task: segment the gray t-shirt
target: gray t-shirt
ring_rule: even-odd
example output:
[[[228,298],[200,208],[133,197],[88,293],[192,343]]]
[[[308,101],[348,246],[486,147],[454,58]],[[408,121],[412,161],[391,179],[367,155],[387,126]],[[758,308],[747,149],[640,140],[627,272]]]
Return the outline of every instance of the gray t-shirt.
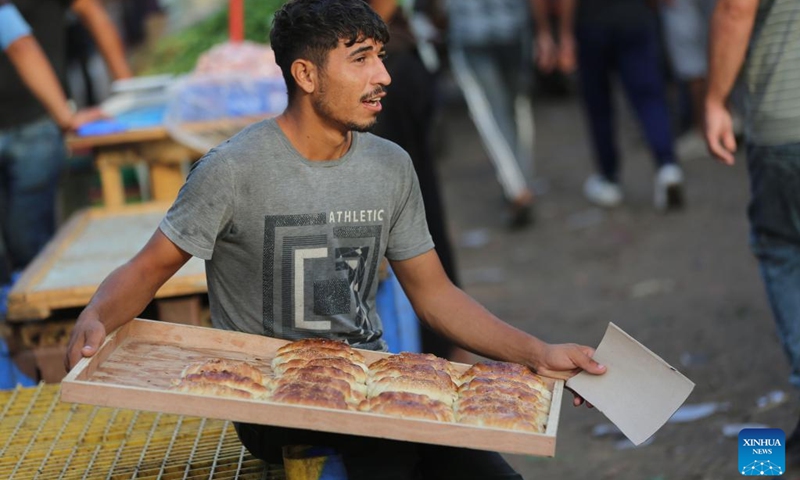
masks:
[[[748,57],[744,70],[744,80],[748,94],[745,99],[747,115],[746,131],[748,143],[763,146],[770,146],[796,143],[800,142],[800,81],[800,3],[796,0],[762,0],[759,4],[759,9],[755,23]]]
[[[297,152],[273,119],[253,125],[211,151],[195,165],[159,229],[184,251],[205,260],[213,326],[218,328],[289,339],[320,337],[339,339],[361,348],[384,349],[381,322],[375,310],[378,267],[382,257],[397,261],[412,258],[434,248],[426,222],[417,179],[409,156],[397,145],[372,135],[354,132],[350,150],[336,161],[311,162]]]

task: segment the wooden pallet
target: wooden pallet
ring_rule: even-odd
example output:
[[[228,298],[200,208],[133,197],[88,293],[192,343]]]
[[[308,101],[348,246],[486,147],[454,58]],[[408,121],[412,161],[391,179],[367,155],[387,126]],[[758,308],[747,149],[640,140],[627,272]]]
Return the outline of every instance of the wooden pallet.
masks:
[[[157,201],[173,201],[185,180],[185,171],[187,166],[200,157],[202,153],[182,145],[172,139],[164,126],[150,128],[138,129],[105,135],[86,136],[68,135],[66,141],[68,149],[72,152],[91,148],[95,155],[95,163],[100,175],[104,205],[110,208],[119,207],[125,204],[125,197],[122,178],[121,167],[131,165],[144,164],[148,166],[153,199]]]
[[[8,295],[7,321],[44,320],[51,316],[53,310],[86,306],[104,278],[116,268],[132,258],[144,245],[157,228],[169,205],[164,203],[149,203],[115,208],[92,208],[83,210],[73,215],[56,236],[25,270]],[[156,299],[170,299],[207,293],[204,264],[201,259],[193,258],[157,292]]]

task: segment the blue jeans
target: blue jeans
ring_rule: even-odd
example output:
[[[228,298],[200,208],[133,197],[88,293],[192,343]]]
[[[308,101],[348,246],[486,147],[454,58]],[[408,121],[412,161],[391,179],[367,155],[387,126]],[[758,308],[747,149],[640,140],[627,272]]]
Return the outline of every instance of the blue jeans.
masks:
[[[800,143],[780,146],[760,146],[748,145],[747,151],[752,197],[748,211],[751,227],[751,247],[757,258],[777,327],[779,338],[791,364],[790,382],[800,389]]]
[[[53,236],[55,229],[55,207],[58,182],[65,161],[66,151],[61,132],[49,117],[16,127],[0,130],[0,231],[0,254],[5,246],[6,261],[13,270],[23,269]]]

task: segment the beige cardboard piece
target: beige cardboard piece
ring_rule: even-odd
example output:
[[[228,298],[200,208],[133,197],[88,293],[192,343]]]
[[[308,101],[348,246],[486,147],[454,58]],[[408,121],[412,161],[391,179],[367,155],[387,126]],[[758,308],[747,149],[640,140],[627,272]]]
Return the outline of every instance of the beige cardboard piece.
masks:
[[[615,325],[610,323],[594,357],[599,363],[607,366],[607,373],[597,376],[583,372],[568,380],[566,385],[592,404],[612,422],[636,445],[640,445],[655,433],[674,413],[684,402],[694,388],[694,383]]]

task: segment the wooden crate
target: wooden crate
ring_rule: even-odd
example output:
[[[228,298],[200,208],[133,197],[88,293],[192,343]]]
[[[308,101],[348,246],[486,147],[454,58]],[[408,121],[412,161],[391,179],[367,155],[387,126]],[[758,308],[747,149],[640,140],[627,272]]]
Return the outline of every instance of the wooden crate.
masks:
[[[178,378],[183,368],[189,363],[215,357],[247,361],[261,366],[264,374],[271,375],[270,363],[276,350],[288,342],[270,337],[199,327],[136,319],[110,334],[96,356],[82,359],[62,382],[62,401],[145,410],[323,431],[519,454],[550,456],[555,455],[556,435],[563,392],[563,380],[548,380],[553,395],[546,432],[538,434],[425,420],[392,417],[363,412],[300,406],[272,402],[207,396],[171,391],[172,381]],[[369,363],[389,354],[361,350]],[[463,364],[453,364],[461,373],[470,366]]]
[[[125,196],[122,178],[121,167],[143,163],[147,165],[150,172],[150,187],[154,201],[170,202],[174,200],[185,180],[185,167],[200,157],[202,153],[182,145],[172,139],[164,126],[157,127],[137,129],[105,135],[79,136],[73,134],[67,136],[66,143],[69,150],[73,152],[90,148],[94,150],[96,167],[99,171],[104,205],[110,208],[124,206]]]
[[[52,310],[86,306],[100,283],[108,274],[134,256],[144,245],[157,228],[169,205],[162,203],[150,203],[115,208],[91,208],[75,213],[59,231],[57,235],[25,270],[8,295],[7,321],[42,320],[51,316]],[[160,299],[203,294],[207,293],[204,263],[201,259],[193,258],[157,291],[156,298]]]

